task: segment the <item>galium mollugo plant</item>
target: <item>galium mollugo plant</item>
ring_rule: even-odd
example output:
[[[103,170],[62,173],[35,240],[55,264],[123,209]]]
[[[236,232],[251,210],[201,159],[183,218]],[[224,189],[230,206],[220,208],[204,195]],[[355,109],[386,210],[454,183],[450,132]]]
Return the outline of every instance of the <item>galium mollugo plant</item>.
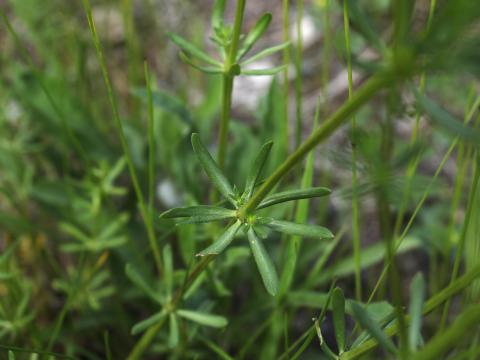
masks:
[[[275,296],[278,290],[278,275],[271,259],[264,247],[261,239],[268,229],[286,234],[325,239],[333,238],[331,231],[324,227],[315,225],[297,223],[261,216],[257,212],[262,209],[281,203],[302,199],[318,197],[329,195],[331,191],[323,187],[315,187],[275,193],[266,197],[252,210],[244,214],[240,209],[252,196],[256,187],[260,182],[260,177],[272,146],[274,142],[268,142],[262,146],[247,177],[244,192],[239,192],[237,187],[231,185],[200,139],[198,134],[194,133],[191,138],[193,149],[202,167],[214,186],[229,203],[230,207],[203,205],[174,208],[162,213],[160,217],[166,219],[179,219],[176,224],[199,223],[228,220],[229,224],[214,243],[197,254],[197,256],[216,255],[220,253],[228,247],[239,231],[243,231],[247,236],[253,256],[266,289],[270,295]]]

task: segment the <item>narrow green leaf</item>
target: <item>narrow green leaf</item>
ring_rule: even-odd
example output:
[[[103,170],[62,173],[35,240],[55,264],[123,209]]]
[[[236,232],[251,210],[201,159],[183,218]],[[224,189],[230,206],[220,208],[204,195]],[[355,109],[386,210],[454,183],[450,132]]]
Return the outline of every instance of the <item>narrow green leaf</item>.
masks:
[[[409,339],[409,343],[410,349],[415,351],[421,344],[421,331],[422,313],[425,296],[425,282],[422,273],[417,273],[412,281],[410,289],[410,303],[409,312],[410,316]]]
[[[266,251],[261,241],[257,236],[252,226],[248,231],[248,237],[251,249],[256,263],[264,284],[267,291],[270,295],[275,296],[278,290],[278,276],[276,270],[272,261],[270,257]]]
[[[261,225],[265,225],[275,231],[281,232],[286,234],[303,236],[324,239],[330,239],[334,237],[334,235],[327,228],[315,225],[299,224],[291,222],[278,220],[270,218],[260,218],[257,220]]]
[[[161,321],[166,315],[165,311],[161,310],[163,311],[161,311],[134,325],[131,331],[131,334],[134,335],[138,334],[142,332],[151,326]]]
[[[187,310],[178,310],[177,315],[197,323],[201,325],[218,328],[224,327],[229,323],[225,317],[217,315],[195,311]]]
[[[330,194],[331,190],[327,188],[323,187],[316,187],[314,188],[291,190],[277,193],[266,197],[259,205],[256,209],[261,209],[277,204],[290,201],[302,199],[312,198],[326,196]]]
[[[191,137],[192,146],[204,170],[216,188],[219,192],[233,203],[235,203],[233,196],[234,192],[230,184],[210,154],[201,141],[199,135],[194,132]]]
[[[338,287],[334,289],[332,298],[333,316],[333,323],[335,332],[335,336],[337,343],[339,354],[343,353],[345,349],[345,298],[342,290]]]
[[[173,348],[177,346],[179,339],[179,332],[177,316],[173,313],[172,312],[169,316],[169,336],[168,343],[169,347]]]
[[[199,65],[198,65],[191,59],[182,51],[180,51],[179,54],[180,59],[186,64],[191,66],[197,70],[198,70],[204,73],[211,74],[222,74],[223,72],[223,68],[219,66],[213,67],[207,67]]]
[[[277,52],[281,51],[290,46],[291,43],[288,41],[272,47],[270,47],[261,51],[249,58],[242,62],[241,63],[242,66],[244,66],[252,63],[258,60],[260,60]]]
[[[417,105],[425,112],[429,115],[429,117],[441,127],[451,132],[455,135],[458,136],[464,140],[474,142],[477,144],[480,142],[480,131],[477,129],[469,127],[456,119],[450,114],[433,101],[428,98],[416,89],[412,88],[417,101]]]
[[[224,24],[225,1],[226,0],[215,0],[215,2],[212,11],[212,17],[211,21],[212,29],[219,29],[223,28]]]
[[[352,302],[351,306],[355,317],[362,327],[369,332],[372,337],[375,338],[382,347],[389,352],[395,355],[397,351],[394,344],[390,338],[385,334],[375,321],[371,319],[366,310],[362,306]]]
[[[211,57],[203,51],[185,39],[178,35],[173,33],[168,33],[169,38],[179,47],[185,52],[205,62],[215,66],[221,66],[221,63],[220,63]]]
[[[241,48],[237,54],[237,61],[240,61],[250,50],[267,29],[271,21],[272,17],[271,13],[266,13],[260,18],[244,39],[243,44]]]
[[[15,356],[13,351],[9,350],[8,353],[8,360],[15,360]]]
[[[191,218],[191,217],[199,219],[205,218],[209,220],[207,221],[221,220],[230,218],[235,217],[236,214],[234,210],[214,206],[204,205],[194,206],[175,208],[166,211],[160,215],[160,218],[168,219],[175,218]]]
[[[242,69],[241,73],[242,75],[251,76],[267,76],[274,75],[284,70],[287,66],[288,65],[284,65],[276,67],[265,69],[244,70]]]
[[[260,151],[255,160],[250,172],[247,177],[245,189],[245,193],[247,196],[247,198],[250,198],[259,179],[267,158],[270,152],[273,142],[269,141],[263,145]]]
[[[237,220],[234,224],[229,227],[212,245],[197,254],[197,256],[202,256],[218,254],[224,250],[234,239],[235,235],[242,225],[242,223]]]
[[[140,289],[147,295],[152,299],[157,302],[159,302],[159,297],[156,293],[153,288],[150,287],[147,282],[143,277],[131,264],[127,264],[125,270],[127,277]]]
[[[172,293],[173,288],[173,284],[174,272],[173,265],[172,250],[170,244],[166,244],[163,249],[164,272],[164,282],[166,291],[168,296],[170,297]]]

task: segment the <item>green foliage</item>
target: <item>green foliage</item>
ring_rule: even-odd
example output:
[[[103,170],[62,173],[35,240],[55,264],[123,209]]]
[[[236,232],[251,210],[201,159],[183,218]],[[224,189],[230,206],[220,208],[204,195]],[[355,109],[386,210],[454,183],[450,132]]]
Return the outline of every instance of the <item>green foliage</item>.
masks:
[[[212,359],[382,359],[477,359],[479,352],[479,193],[479,145],[480,6],[472,0],[441,1],[365,0],[264,3],[215,0],[210,10],[198,2],[167,1],[160,8],[151,0],[97,1],[24,0],[7,2],[1,8],[0,65],[0,357],[11,359]],[[352,122],[351,133],[343,131]]]
[[[228,219],[233,219],[234,223],[228,226],[213,244],[197,254],[196,256],[217,255],[226,249],[234,239],[238,231],[242,229],[247,235],[254,258],[266,289],[272,296],[276,295],[278,288],[278,279],[274,265],[268,254],[257,236],[258,228],[264,226],[273,230],[291,235],[296,235],[321,239],[330,239],[334,236],[328,229],[319,226],[293,223],[259,216],[253,211],[240,217],[239,210],[251,197],[255,188],[258,184],[264,166],[272,146],[272,142],[265,143],[260,150],[249,173],[244,191],[240,193],[231,185],[199,138],[198,134],[194,133],[191,138],[193,148],[202,167],[214,186],[233,206],[236,210],[205,205],[192,207],[171,209],[161,214],[159,218],[186,218],[186,220],[181,220],[179,224],[205,222]],[[272,195],[259,205],[258,209],[289,201],[324,196],[330,193],[329,189],[321,188],[313,188],[297,191],[284,192]]]

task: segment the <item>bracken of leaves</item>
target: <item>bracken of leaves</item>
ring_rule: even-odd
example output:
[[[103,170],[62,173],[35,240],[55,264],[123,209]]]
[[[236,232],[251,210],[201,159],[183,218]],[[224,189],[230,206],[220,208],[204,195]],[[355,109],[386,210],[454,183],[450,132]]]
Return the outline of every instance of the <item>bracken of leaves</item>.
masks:
[[[259,181],[261,173],[273,144],[272,142],[268,142],[262,146],[247,177],[244,191],[240,193],[235,186],[231,185],[201,141],[198,135],[194,133],[191,139],[193,148],[201,165],[215,187],[225,198],[233,208],[205,205],[174,208],[162,213],[160,217],[166,219],[179,219],[177,224],[203,223],[217,221],[228,220],[229,224],[216,241],[210,246],[198,253],[197,256],[215,255],[221,253],[233,240],[237,233],[241,230],[247,235],[250,247],[262,279],[268,293],[275,297],[278,289],[278,275],[271,259],[264,247],[261,238],[267,229],[287,234],[324,239],[330,239],[334,236],[327,228],[315,225],[300,224],[267,217],[259,216],[256,211],[277,204],[295,200],[325,196],[331,193],[330,189],[318,187],[280,192],[268,196],[257,206],[255,210],[243,216],[238,210],[251,198]]]

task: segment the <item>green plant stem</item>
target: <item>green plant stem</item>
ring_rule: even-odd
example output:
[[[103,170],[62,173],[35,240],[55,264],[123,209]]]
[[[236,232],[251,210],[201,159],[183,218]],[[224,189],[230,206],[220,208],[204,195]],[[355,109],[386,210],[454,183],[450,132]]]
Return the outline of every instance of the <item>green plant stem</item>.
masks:
[[[413,178],[416,172],[418,165],[420,161],[420,155],[415,156],[413,160],[409,162],[407,169],[407,179],[405,188],[400,206],[398,212],[395,223],[394,230],[394,234],[395,238],[398,235],[408,203],[409,198],[411,193],[411,189]],[[420,120],[421,114],[418,108],[415,115],[415,123],[410,140],[410,144],[413,145],[416,141],[418,136],[419,130]],[[430,29],[436,7],[436,0],[431,0],[429,10],[426,29]],[[424,71],[420,76],[419,87],[419,92],[423,94],[425,90],[426,76]]]
[[[147,62],[145,60],[144,65],[145,77],[147,97],[147,103],[148,121],[147,125],[148,141],[148,205],[148,212],[150,216],[150,221],[153,221],[154,210],[155,180],[154,176],[155,168],[155,147],[154,124],[154,111],[151,88],[149,71]]]
[[[160,321],[148,329],[136,344],[126,359],[129,360],[134,360],[141,359],[143,354],[147,349],[150,345],[153,340],[162,327],[165,322],[168,318],[168,316],[164,316]]]
[[[239,209],[239,218],[245,218],[246,214],[255,209],[281,179],[286,174],[296,165],[300,163],[307,153],[331,135],[335,130],[346,122],[352,114],[368,101],[373,95],[393,82],[393,78],[387,74],[379,74],[369,79],[352,97],[349,101],[344,104],[302,143],[273,173],[263,184],[246,204]]]
[[[355,116],[352,116],[351,124],[352,140],[352,181],[351,179],[352,188],[352,243],[355,267],[355,295],[357,300],[361,301],[362,296],[361,279],[361,251],[359,223],[359,206],[357,188],[357,172],[356,127],[356,120]],[[353,87],[350,40],[348,9],[348,1],[344,0],[343,14],[346,50],[348,78],[348,87],[349,99],[351,99],[353,92]]]
[[[295,85],[296,111],[296,139],[295,146],[297,147],[301,144],[302,130],[302,89],[303,83],[302,79],[303,73],[302,74],[303,64],[303,44],[302,21],[304,13],[304,0],[297,0],[296,24],[297,40],[296,49],[295,66],[296,70]]]
[[[455,253],[455,258],[451,275],[450,285],[457,277],[459,270],[461,260],[464,254],[463,253],[467,233],[474,209],[475,206],[479,206],[476,203],[476,194],[479,182],[480,176],[480,171],[478,161],[475,161],[475,167],[473,179],[471,188],[469,193],[469,197],[467,211],[464,220],[460,237]],[[447,320],[448,312],[451,301],[450,298],[446,303],[444,307],[440,324],[440,329],[443,329],[445,325]]]
[[[232,37],[232,41],[225,60],[224,67],[222,101],[222,106],[218,144],[218,164],[222,170],[225,166],[225,162],[228,144],[228,131],[230,119],[233,87],[234,77],[231,73],[231,67],[235,65],[238,49],[241,32],[241,30],[245,8],[246,0],[238,0],[236,10]]]
[[[287,155],[289,151],[289,86],[289,71],[288,66],[290,63],[290,47],[286,47],[283,51],[283,60],[282,58],[283,65],[286,65],[283,71],[283,97],[284,101],[283,106],[283,117],[282,121],[283,131],[283,137],[282,141],[284,145],[284,149],[281,150]],[[282,16],[283,22],[282,21],[283,42],[290,42],[290,24],[289,13],[290,5],[289,0],[282,0]]]
[[[149,215],[133,162],[129,147],[126,139],[117,104],[107,67],[103,51],[96,29],[92,14],[91,7],[89,0],[83,0],[84,8],[100,66],[105,85],[106,86],[109,100],[112,110],[116,128],[120,139],[122,148],[126,158],[127,164],[130,174],[137,199],[147,232],[149,242],[157,268],[159,273],[162,273],[162,262],[159,248],[156,241],[153,224]]]
[[[299,251],[301,246],[302,240],[302,236],[293,236],[287,241],[286,259],[281,276],[278,298],[277,297],[279,305],[288,292],[294,279],[295,270]],[[311,187],[313,183],[314,165],[315,156],[313,151],[307,157],[305,164],[305,168],[302,176],[301,187],[305,189]],[[298,201],[294,218],[296,223],[306,223],[308,219],[309,200],[306,199]],[[317,129],[320,112],[320,99],[318,99],[312,128],[313,130]]]
[[[223,76],[222,93],[222,105],[220,125],[219,135],[218,150],[218,163],[220,168],[223,169],[225,166],[225,161],[227,149],[228,141],[228,133],[230,118],[233,87],[234,77],[225,73]]]

